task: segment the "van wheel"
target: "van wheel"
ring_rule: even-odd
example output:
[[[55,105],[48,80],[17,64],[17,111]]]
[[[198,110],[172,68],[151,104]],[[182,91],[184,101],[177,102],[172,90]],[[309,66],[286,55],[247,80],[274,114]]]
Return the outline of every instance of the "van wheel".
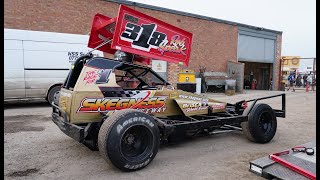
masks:
[[[118,111],[114,112],[111,116],[106,119],[102,125],[99,131],[98,142],[98,146],[100,153],[107,162],[108,163],[124,171],[132,171],[144,168],[152,161],[157,154],[160,140],[159,139],[159,130],[154,118],[144,113],[137,110],[131,109],[126,109]]]
[[[51,88],[47,96],[47,101],[51,104],[53,100],[55,103],[56,104],[58,104],[59,96],[61,88],[61,86],[53,86],[55,87]]]
[[[242,130],[245,136],[251,141],[259,143],[266,143],[272,140],[276,132],[277,126],[277,121],[276,116],[273,110],[269,105],[265,104],[256,104],[253,108],[248,116],[248,121],[244,122],[241,123]],[[249,108],[248,108],[244,111],[243,115],[247,115]]]

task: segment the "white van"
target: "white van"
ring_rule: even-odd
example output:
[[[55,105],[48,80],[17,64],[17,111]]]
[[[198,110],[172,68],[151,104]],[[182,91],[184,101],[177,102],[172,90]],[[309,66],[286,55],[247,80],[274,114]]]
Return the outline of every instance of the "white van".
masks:
[[[90,50],[87,46],[89,35],[82,35],[59,33],[10,29],[4,29],[4,101],[39,98],[44,98],[50,102],[52,102],[55,93],[58,92],[66,77],[73,62],[81,55],[86,53]],[[102,51],[94,51],[96,56],[103,56]]]

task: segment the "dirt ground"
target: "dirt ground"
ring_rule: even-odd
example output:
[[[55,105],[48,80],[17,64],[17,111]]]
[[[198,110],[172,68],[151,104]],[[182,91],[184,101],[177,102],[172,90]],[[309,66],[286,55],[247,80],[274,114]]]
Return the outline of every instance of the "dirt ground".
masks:
[[[4,115],[4,179],[11,179],[132,179],[263,179],[249,171],[249,161],[302,144],[306,143],[316,138],[316,93],[302,91],[290,92],[286,91],[287,111],[286,118],[278,118],[278,127],[276,135],[270,143],[264,144],[257,144],[249,141],[239,132],[227,133],[192,139],[173,145],[162,146],[154,160],[145,168],[139,171],[128,173],[122,172],[108,165],[100,155],[98,151],[92,151],[62,133],[51,120],[51,107],[45,103],[10,104],[5,106]],[[224,101],[231,102],[282,93],[273,91],[245,91],[245,93],[227,97],[223,94],[206,94],[209,96]],[[281,97],[263,101],[268,103],[274,108],[281,108]]]

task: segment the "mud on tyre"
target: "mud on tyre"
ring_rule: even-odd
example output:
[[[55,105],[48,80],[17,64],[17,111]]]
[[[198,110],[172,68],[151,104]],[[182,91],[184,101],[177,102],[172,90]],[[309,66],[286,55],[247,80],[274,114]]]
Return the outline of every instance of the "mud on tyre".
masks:
[[[99,131],[98,141],[98,145],[100,153],[107,162],[120,169],[124,171],[132,171],[144,168],[146,166],[151,162],[156,155],[158,151],[159,143],[159,130],[157,125],[154,119],[150,116],[137,110],[129,109],[125,109],[123,110],[117,111],[105,120],[101,127]]]
[[[249,115],[248,116],[248,121],[244,122],[241,123],[242,130],[245,136],[250,140],[254,142],[261,143],[266,143],[272,140],[276,132],[277,126],[277,121],[275,113],[271,107],[269,105],[265,104],[256,104],[252,109]],[[243,115],[247,115],[249,108],[248,108],[244,111]]]

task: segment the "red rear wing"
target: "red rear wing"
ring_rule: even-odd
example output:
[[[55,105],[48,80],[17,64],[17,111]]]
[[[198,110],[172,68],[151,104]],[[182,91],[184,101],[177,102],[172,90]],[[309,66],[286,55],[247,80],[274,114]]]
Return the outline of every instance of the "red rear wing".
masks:
[[[119,50],[130,53],[135,54],[135,60],[149,64],[151,59],[162,60],[175,63],[181,63],[188,66],[190,56],[192,40],[192,34],[186,31],[154,18],[142,13],[122,5],[120,5],[118,16],[115,18],[110,18],[100,14],[96,14],[93,21],[89,40],[88,47],[95,48],[105,41],[113,42],[102,46],[97,50],[112,54],[117,50]]]

